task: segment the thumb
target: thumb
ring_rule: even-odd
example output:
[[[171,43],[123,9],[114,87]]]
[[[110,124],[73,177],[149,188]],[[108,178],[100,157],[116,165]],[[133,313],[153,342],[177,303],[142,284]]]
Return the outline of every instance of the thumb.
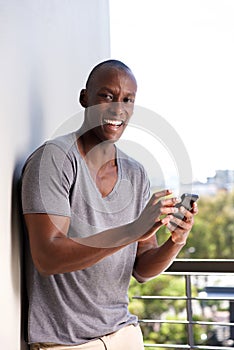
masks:
[[[155,224],[140,238],[139,241],[143,241],[148,239],[155,234],[162,225],[161,221],[157,221],[159,222],[155,222]]]
[[[161,225],[161,226],[165,226],[164,225],[166,226],[170,221],[172,219],[168,216],[166,216],[166,217],[161,220],[160,219]]]

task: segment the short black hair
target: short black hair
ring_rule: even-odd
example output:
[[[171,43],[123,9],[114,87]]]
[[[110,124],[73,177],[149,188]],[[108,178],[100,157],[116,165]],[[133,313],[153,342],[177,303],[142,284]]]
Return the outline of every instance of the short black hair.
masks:
[[[135,80],[135,78],[131,70],[127,65],[122,62],[118,60],[113,59],[109,59],[109,60],[104,61],[96,65],[91,71],[87,79],[86,84],[86,89],[90,83],[90,82],[94,75],[100,68],[104,66],[112,68],[112,67],[115,68],[122,70],[126,72],[126,71],[130,73],[134,78]]]

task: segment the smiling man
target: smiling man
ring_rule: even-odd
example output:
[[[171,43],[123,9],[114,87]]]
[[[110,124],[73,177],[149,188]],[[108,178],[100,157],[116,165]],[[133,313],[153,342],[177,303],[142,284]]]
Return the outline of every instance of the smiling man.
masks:
[[[84,124],[91,128],[95,124],[100,123],[101,127],[99,136],[109,139],[115,140],[119,138],[124,130],[133,112],[133,108],[137,89],[137,84],[135,79],[129,68],[120,63],[115,62],[115,66],[112,61],[112,66],[107,64],[102,63],[95,67],[91,73],[87,81],[86,88],[81,91],[80,100],[82,106],[86,108],[93,106],[98,106],[98,109],[86,109]],[[97,119],[97,112],[99,115],[99,119]]]
[[[143,166],[116,148],[115,143],[122,135],[133,113],[134,103],[137,87],[135,77],[129,68],[120,61],[108,60],[95,67],[89,75],[86,86],[80,93],[80,102],[85,110],[83,123],[80,129],[68,134],[47,142],[36,150],[28,159],[23,170],[22,187],[22,203],[28,238],[28,260],[27,267],[29,307],[28,328],[28,341],[32,350],[46,349],[61,350],[69,349],[98,350],[144,350],[143,341],[137,318],[128,311],[128,299],[127,295],[130,279],[132,275],[141,283],[156,276],[167,268],[184,245],[193,224],[193,217],[198,211],[195,203],[191,212],[182,207],[178,209],[175,205],[179,200],[170,197],[172,191],[166,190],[156,193],[150,198],[149,182]],[[163,245],[158,246],[155,234],[163,225],[167,226],[172,235]],[[183,212],[183,220],[174,216],[179,210]]]

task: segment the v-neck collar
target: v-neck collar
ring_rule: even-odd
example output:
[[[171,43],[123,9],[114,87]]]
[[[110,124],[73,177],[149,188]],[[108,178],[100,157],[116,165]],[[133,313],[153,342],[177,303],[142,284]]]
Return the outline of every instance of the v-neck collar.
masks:
[[[99,199],[105,200],[109,200],[113,198],[115,196],[117,188],[118,188],[122,177],[122,174],[121,161],[119,157],[119,151],[115,144],[114,146],[115,148],[115,156],[117,167],[117,180],[113,188],[109,194],[103,197],[94,180],[90,173],[88,166],[85,160],[82,156],[79,149],[77,142],[77,133],[76,136],[76,140],[75,144],[76,146],[76,150],[78,153],[79,157],[81,161],[82,166],[88,178],[88,180],[90,184],[93,188],[96,194],[97,196],[98,194]]]

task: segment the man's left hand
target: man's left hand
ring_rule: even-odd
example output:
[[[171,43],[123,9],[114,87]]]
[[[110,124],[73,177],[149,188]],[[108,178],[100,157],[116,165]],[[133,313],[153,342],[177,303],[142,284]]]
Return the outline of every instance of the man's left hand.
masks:
[[[192,227],[194,223],[194,215],[197,215],[198,211],[197,203],[193,203],[193,207],[191,211],[189,211],[182,206],[180,207],[179,211],[184,215],[183,220],[179,219],[172,215],[169,216],[169,221],[166,225],[168,229],[171,233],[171,238],[174,243],[179,244],[185,244],[190,231],[191,231]]]

